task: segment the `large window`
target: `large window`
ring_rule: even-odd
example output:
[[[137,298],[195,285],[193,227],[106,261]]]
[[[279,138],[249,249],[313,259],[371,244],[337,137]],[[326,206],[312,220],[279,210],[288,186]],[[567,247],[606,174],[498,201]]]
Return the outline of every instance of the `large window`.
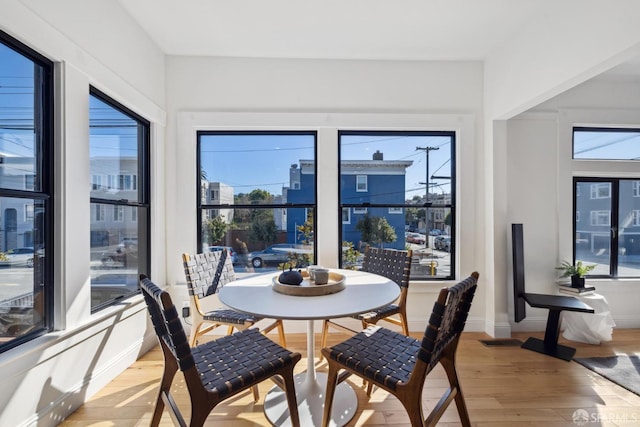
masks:
[[[359,268],[366,246],[413,250],[413,261],[411,272],[411,279],[453,279],[455,275],[455,132],[383,132],[339,131],[340,159],[340,202],[342,253],[342,267]]]
[[[53,157],[52,153],[53,139],[53,67],[50,61],[0,31],[0,351],[6,350],[52,329],[53,285],[51,269],[53,256],[51,246],[52,222]]]
[[[92,311],[96,311],[137,292],[138,274],[149,272],[149,131],[149,122],[110,99],[95,89],[91,89],[89,102],[90,112],[90,161],[91,187],[91,299]]]
[[[316,200],[316,132],[206,132],[198,132],[197,190],[198,210],[198,251],[219,250],[226,248],[231,251],[235,269],[240,274],[253,271],[273,270],[288,265],[299,267],[314,263],[315,256],[314,243]]]
[[[601,178],[574,178],[575,246],[574,245],[575,260],[590,264],[596,264],[596,268],[592,270],[591,275],[605,277],[640,277],[640,224],[639,220],[640,200],[636,195],[637,179]],[[580,218],[589,218],[589,221],[580,221]]]

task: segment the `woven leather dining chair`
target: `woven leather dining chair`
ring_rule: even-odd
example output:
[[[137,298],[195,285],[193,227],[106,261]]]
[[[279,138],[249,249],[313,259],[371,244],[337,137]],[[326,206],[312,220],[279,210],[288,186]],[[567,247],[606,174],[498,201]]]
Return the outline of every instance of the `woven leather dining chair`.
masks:
[[[478,273],[474,272],[467,278],[454,286],[442,289],[435,304],[427,327],[421,341],[378,326],[372,326],[339,344],[321,350],[328,363],[328,375],[322,427],[326,427],[329,422],[336,385],[353,373],[385,390],[401,401],[408,414],[412,426],[435,426],[450,403],[454,399],[463,426],[470,427],[470,420],[458,378],[456,367],[456,353],[460,337],[466,321],[477,286]],[[438,363],[444,367],[450,386],[428,417],[424,419],[422,404],[422,390],[427,376]]]
[[[401,327],[403,334],[409,335],[406,312],[406,303],[408,292],[410,271],[412,258],[412,250],[405,250],[385,249],[368,247],[365,252],[361,270],[383,276],[395,282],[400,288],[400,295],[394,303],[365,313],[358,314],[352,317],[361,321],[364,328],[381,320],[386,321]],[[357,332],[326,318],[323,323],[321,346],[325,348],[330,326],[342,330],[353,333]]]
[[[235,273],[232,262],[231,257],[226,250],[191,255],[187,253],[182,254],[185,275],[189,292],[193,323],[190,336],[190,345],[195,346],[200,336],[220,326],[227,326],[227,334],[231,334],[234,329],[241,330],[247,329],[263,319],[255,316],[230,309],[220,308],[205,312],[202,307],[201,299],[217,293],[225,284],[235,280]],[[286,341],[282,320],[276,320],[261,330],[265,334],[277,327],[281,345],[286,347]]]
[[[160,388],[150,426],[157,427],[166,404],[174,424],[187,427],[187,424],[170,392],[173,380],[178,369],[183,373],[191,404],[191,414],[189,426],[202,426],[213,409],[221,402],[243,391],[252,388],[256,390],[257,383],[272,378],[285,392],[293,426],[299,426],[299,420],[293,373],[295,365],[301,358],[300,354],[289,351],[266,337],[256,329],[248,329],[210,341],[192,348],[189,344],[177,311],[168,293],[157,286],[144,275],[140,275],[140,286],[164,357],[164,370],[160,384]],[[254,401],[259,399],[254,391]]]

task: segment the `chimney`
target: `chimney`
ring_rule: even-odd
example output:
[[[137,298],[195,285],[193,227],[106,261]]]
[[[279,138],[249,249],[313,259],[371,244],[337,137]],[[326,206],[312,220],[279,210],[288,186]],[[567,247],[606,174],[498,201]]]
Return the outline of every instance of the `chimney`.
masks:
[[[383,160],[383,153],[378,150],[373,154],[373,160]]]

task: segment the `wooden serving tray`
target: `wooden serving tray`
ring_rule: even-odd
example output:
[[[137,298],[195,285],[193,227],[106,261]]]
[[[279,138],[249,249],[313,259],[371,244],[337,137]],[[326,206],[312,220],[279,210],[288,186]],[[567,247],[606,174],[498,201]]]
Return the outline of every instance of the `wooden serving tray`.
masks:
[[[342,291],[345,287],[345,276],[342,274],[334,272],[329,272],[329,283],[322,285],[317,285],[309,280],[308,272],[302,270],[303,281],[298,285],[281,284],[278,279],[279,274],[273,277],[273,284],[272,286],[275,291],[283,294],[297,296],[318,296],[336,293]]]

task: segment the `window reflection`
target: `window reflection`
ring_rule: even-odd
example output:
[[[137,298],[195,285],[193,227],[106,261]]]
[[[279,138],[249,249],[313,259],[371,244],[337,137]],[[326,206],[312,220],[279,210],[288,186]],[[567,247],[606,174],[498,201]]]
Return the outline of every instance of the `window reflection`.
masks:
[[[438,279],[455,277],[454,241],[455,231],[454,209],[455,169],[453,164],[455,141],[454,132],[378,132],[340,131],[339,135],[340,151],[340,204],[342,223],[342,266],[349,268],[359,268],[366,247],[372,246],[403,250],[410,249],[413,253],[411,279]]]
[[[202,132],[198,134],[200,182],[199,222],[199,251],[228,249],[232,254],[236,271],[240,273],[279,269],[287,266],[302,267],[314,262],[314,232],[316,180],[315,147],[316,136],[314,132]]]
[[[52,91],[52,63],[36,52],[0,32],[0,349],[5,350],[45,332],[50,326],[51,313],[45,312],[45,307],[51,306],[44,300],[53,296],[50,269],[51,262],[44,264],[48,233],[46,226],[51,218],[50,202],[52,176],[42,176],[44,162],[48,162],[49,169],[52,173],[53,162],[48,154],[52,144],[51,134],[53,111],[49,109]]]
[[[137,292],[138,274],[148,272],[148,246],[147,231],[148,205],[147,196],[139,184],[147,178],[139,175],[147,159],[145,155],[148,150],[148,124],[93,89],[90,98],[90,168],[91,190],[91,301],[93,311],[106,306],[120,298]]]

